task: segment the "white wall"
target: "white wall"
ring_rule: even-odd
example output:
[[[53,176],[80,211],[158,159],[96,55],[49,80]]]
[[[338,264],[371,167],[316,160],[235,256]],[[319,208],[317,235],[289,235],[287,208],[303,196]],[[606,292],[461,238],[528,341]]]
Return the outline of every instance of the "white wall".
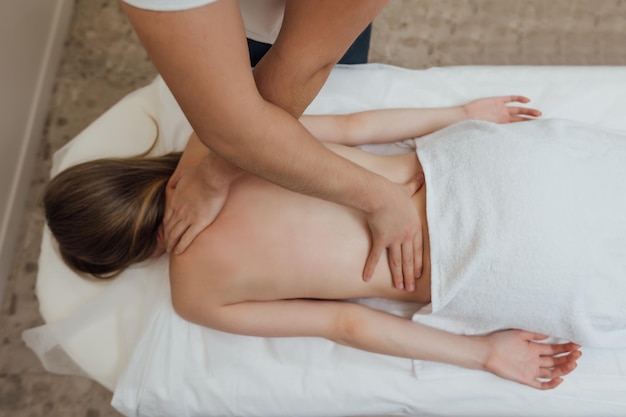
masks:
[[[35,155],[40,142],[51,93],[64,41],[66,37],[74,2],[70,0],[0,0],[0,303],[3,299],[4,290],[14,254],[15,245],[22,221],[22,214],[34,167]]]

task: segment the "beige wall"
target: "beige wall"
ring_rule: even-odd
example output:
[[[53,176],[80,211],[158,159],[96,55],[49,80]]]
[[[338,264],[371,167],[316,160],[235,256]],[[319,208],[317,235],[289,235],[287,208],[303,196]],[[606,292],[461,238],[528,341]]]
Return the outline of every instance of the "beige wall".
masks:
[[[28,192],[35,155],[41,140],[42,131],[62,47],[67,31],[73,6],[73,0],[1,0],[0,9],[0,300],[2,300],[5,285],[9,271],[26,196]]]

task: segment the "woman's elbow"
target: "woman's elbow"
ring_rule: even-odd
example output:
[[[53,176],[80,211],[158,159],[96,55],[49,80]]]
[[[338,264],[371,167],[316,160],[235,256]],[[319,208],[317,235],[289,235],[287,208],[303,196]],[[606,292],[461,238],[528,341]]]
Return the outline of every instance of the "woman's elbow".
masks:
[[[172,296],[172,306],[175,313],[181,318],[187,321],[191,322],[195,322],[197,320],[194,320],[197,316],[196,308],[193,304],[187,300],[181,299],[181,297],[176,297]]]
[[[211,327],[207,324],[210,323],[212,309],[204,303],[199,302],[190,297],[181,296],[180,294],[172,293],[171,301],[174,312],[181,318],[186,321],[196,324]]]
[[[346,308],[337,315],[332,333],[333,335],[332,340],[338,343],[349,346],[354,346],[355,342],[363,338],[365,327],[365,323],[360,314],[358,314],[358,309],[350,308]]]

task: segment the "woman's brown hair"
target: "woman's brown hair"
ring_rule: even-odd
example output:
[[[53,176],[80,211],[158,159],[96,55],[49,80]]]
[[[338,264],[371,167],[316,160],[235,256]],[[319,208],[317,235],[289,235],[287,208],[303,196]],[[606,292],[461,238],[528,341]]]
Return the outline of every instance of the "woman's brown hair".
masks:
[[[65,262],[74,270],[92,275],[98,278],[112,278],[131,265],[149,259],[155,252],[159,230],[164,216],[166,186],[180,159],[180,152],[157,157],[112,158],[93,160],[70,167],[52,179],[45,190],[44,201],[45,213],[48,225],[59,245],[60,252]]]

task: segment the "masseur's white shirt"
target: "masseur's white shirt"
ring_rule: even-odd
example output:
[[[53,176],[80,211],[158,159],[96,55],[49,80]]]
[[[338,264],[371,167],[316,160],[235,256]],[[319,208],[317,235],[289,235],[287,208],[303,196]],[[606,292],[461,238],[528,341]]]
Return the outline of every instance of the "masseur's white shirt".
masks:
[[[246,32],[247,37],[256,41],[266,43],[273,44],[281,27],[283,19],[285,0],[238,0]],[[139,8],[158,11],[169,11],[186,10],[212,3],[217,0],[124,0],[126,3]]]

